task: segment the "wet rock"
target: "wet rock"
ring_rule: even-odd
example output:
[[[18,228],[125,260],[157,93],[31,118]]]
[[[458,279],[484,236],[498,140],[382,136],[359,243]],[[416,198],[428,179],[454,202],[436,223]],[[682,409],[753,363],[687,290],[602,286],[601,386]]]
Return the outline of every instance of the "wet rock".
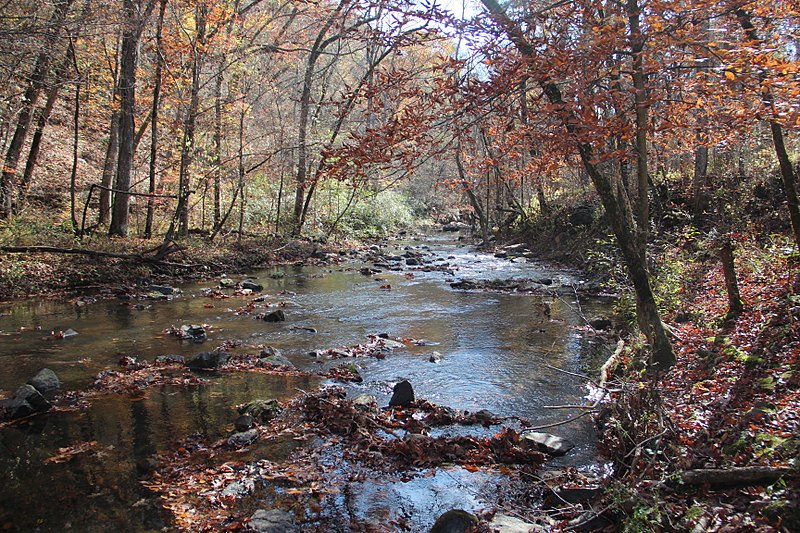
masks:
[[[201,342],[205,340],[207,336],[206,330],[203,326],[197,325],[182,325],[180,329],[180,333],[179,335],[181,339],[190,340],[197,342]]]
[[[498,513],[494,516],[489,525],[493,532],[502,533],[536,533],[549,531],[545,527],[527,522],[512,516],[501,514]]]
[[[536,446],[537,450],[552,456],[563,456],[576,446],[571,441],[551,434],[531,431],[522,433],[521,438]]]
[[[186,366],[193,370],[204,370],[215,369],[227,362],[231,354],[223,351],[212,351],[210,352],[202,352],[198,354],[186,363]]]
[[[71,328],[66,329],[68,330],[58,332],[58,337],[61,338],[69,338],[75,336],[76,336],[80,333]]]
[[[266,422],[276,417],[280,410],[280,406],[277,400],[272,399],[270,400],[254,400],[240,407],[237,411],[242,415],[247,415],[253,418],[254,422]]]
[[[478,523],[478,518],[471,513],[459,509],[455,509],[446,512],[437,519],[429,533],[465,533]]]
[[[35,411],[32,406],[22,399],[17,397],[13,397],[5,400],[0,400],[0,419],[16,419],[25,417],[34,413]]]
[[[421,261],[419,259],[412,257],[406,259],[406,265],[411,266],[417,266],[421,265]]]
[[[167,296],[179,294],[181,292],[180,289],[168,286],[152,285],[149,287],[151,291],[160,293],[161,295],[165,295]]]
[[[285,366],[295,368],[295,365],[277,349],[273,347],[267,347],[260,352],[260,359],[261,363],[276,366]]]
[[[353,399],[353,403],[355,407],[361,409],[365,411],[376,411],[378,406],[376,397],[372,395],[364,393],[360,395]]]
[[[382,270],[366,267],[359,269],[359,273],[366,276],[372,276],[376,274],[381,274]]]
[[[236,286],[236,282],[232,279],[228,278],[221,278],[219,282],[219,287],[222,288],[233,288]]]
[[[234,421],[234,426],[237,432],[246,432],[254,427],[254,420],[252,416],[248,415],[241,415]]]
[[[16,398],[23,400],[29,404],[35,412],[44,412],[48,410],[52,407],[51,403],[46,399],[42,395],[38,390],[31,385],[27,384],[18,388],[14,396]]]
[[[285,321],[286,319],[284,311],[282,309],[278,309],[265,314],[261,318],[266,322],[272,322],[272,323]]]
[[[462,223],[452,222],[454,223],[449,223],[445,225],[442,227],[442,231],[447,232],[457,232],[461,230],[463,228],[468,227],[464,224]]]
[[[181,355],[162,355],[156,357],[154,361],[155,363],[160,365],[185,364],[185,357]]]
[[[607,318],[603,317],[596,317],[589,320],[589,325],[594,329],[600,331],[604,331],[613,329],[613,324],[611,320]]]
[[[553,507],[559,506],[565,502],[571,504],[586,504],[600,497],[603,493],[603,488],[599,485],[579,485],[574,486],[562,486],[554,489],[551,497],[545,497],[545,505],[551,502]]]
[[[236,433],[230,436],[227,441],[227,445],[232,448],[239,448],[248,446],[258,440],[259,434],[257,429],[249,429],[251,430]]]
[[[411,384],[407,380],[403,380],[395,385],[393,388],[393,394],[389,402],[389,406],[397,406],[402,407],[407,406],[414,402],[415,398],[413,388]]]
[[[461,290],[474,290],[479,288],[479,285],[473,282],[465,280],[450,283],[450,287],[454,289]]]
[[[441,362],[441,354],[435,351],[430,354],[429,358],[429,362],[433,363],[437,363]]]
[[[27,382],[41,393],[45,393],[59,389],[61,384],[56,374],[51,369],[43,368]]]
[[[254,282],[250,280],[246,280],[241,283],[241,289],[251,290],[255,292],[259,292],[263,291],[263,285]]]
[[[253,479],[243,479],[245,480],[235,481],[229,484],[220,494],[222,498],[241,498],[253,492],[255,488],[255,483]]]
[[[404,343],[391,339],[382,339],[381,342],[384,348],[389,349],[387,350],[401,349],[406,347]]]
[[[300,531],[300,528],[296,525],[292,514],[287,511],[276,509],[268,510],[257,510],[252,516],[248,524],[249,529],[257,533],[295,533]]]
[[[275,279],[282,279],[286,276],[285,272],[281,271],[277,271],[270,274],[270,278]]]

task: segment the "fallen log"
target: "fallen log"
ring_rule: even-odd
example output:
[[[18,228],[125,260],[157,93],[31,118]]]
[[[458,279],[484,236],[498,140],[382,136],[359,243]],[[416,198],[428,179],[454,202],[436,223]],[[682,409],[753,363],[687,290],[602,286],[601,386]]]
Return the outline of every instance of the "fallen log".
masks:
[[[749,467],[736,467],[724,469],[697,469],[681,472],[676,481],[668,482],[672,486],[676,487],[685,486],[708,486],[713,489],[729,488],[747,486],[770,485],[782,479],[800,479],[800,470],[784,467],[751,466]]]
[[[92,257],[102,257],[150,263],[167,266],[186,268],[197,268],[202,265],[177,263],[166,261],[163,258],[147,256],[142,254],[127,254],[78,248],[64,248],[49,246],[1,246],[0,251],[7,253],[44,253],[63,254],[84,255]]]

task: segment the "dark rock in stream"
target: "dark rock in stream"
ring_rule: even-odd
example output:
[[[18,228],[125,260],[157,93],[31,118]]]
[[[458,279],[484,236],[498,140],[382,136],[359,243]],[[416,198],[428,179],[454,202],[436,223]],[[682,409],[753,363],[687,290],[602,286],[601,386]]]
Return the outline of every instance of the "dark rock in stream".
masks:
[[[285,321],[286,319],[284,311],[282,309],[278,309],[267,313],[259,317],[266,322],[271,322],[273,323]]]
[[[254,400],[240,407],[237,411],[242,415],[247,415],[252,417],[255,422],[266,422],[276,417],[280,410],[280,406],[277,400],[272,399],[270,400]]]
[[[604,331],[613,329],[613,324],[611,320],[607,318],[601,317],[596,317],[589,320],[589,325],[594,329],[600,331]]]
[[[168,296],[178,294],[181,292],[180,289],[168,286],[152,285],[148,288],[153,292],[157,292],[163,295]]]
[[[202,352],[198,354],[186,363],[186,366],[193,370],[206,370],[215,369],[227,362],[231,355],[229,352],[219,351],[214,351],[210,352]]]
[[[22,399],[17,397],[13,397],[5,400],[0,400],[0,419],[16,419],[28,416],[35,412],[32,406]]]
[[[294,521],[293,515],[287,511],[276,509],[269,510],[257,510],[252,516],[247,526],[251,530],[257,533],[295,533],[301,531]]]
[[[393,394],[389,402],[389,406],[393,406],[404,407],[409,405],[414,402],[415,398],[413,388],[411,384],[407,380],[403,380],[395,385],[393,389]]]
[[[477,283],[470,281],[465,280],[461,281],[450,283],[450,287],[454,289],[461,290],[474,290],[479,288],[479,285]]]
[[[50,402],[42,396],[42,394],[35,388],[31,385],[27,384],[18,388],[14,396],[14,397],[25,401],[32,407],[35,412],[44,412],[49,410],[52,406]]]
[[[441,353],[435,351],[430,354],[429,358],[429,362],[433,363],[437,363],[441,362]]]
[[[252,416],[248,415],[241,415],[237,417],[234,423],[234,426],[237,432],[244,432],[249,430],[254,427],[254,420]]]
[[[546,433],[529,431],[521,434],[521,438],[536,446],[537,450],[552,456],[563,456],[576,446],[569,440]]]
[[[421,265],[421,261],[419,259],[412,257],[406,259],[406,265],[411,266],[417,266]]]
[[[45,393],[59,389],[61,384],[55,372],[47,368],[43,368],[27,382],[41,393]]]
[[[277,349],[273,347],[267,347],[260,352],[260,362],[263,364],[267,364],[275,366],[284,366],[294,368],[296,366]]]
[[[257,429],[249,429],[251,430],[236,433],[230,436],[227,441],[227,445],[231,448],[241,448],[249,445],[255,442],[258,438],[259,434]]]
[[[465,533],[478,523],[478,518],[473,514],[463,510],[458,509],[454,509],[446,512],[438,518],[432,527],[429,533]]]
[[[246,280],[241,283],[241,289],[251,290],[255,292],[259,292],[263,291],[263,285],[254,282],[249,280]]]

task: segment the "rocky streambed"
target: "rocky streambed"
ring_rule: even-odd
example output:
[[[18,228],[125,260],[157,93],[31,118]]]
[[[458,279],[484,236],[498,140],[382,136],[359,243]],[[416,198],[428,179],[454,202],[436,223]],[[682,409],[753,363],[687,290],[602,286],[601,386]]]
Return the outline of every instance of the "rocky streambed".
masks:
[[[89,296],[67,302],[23,302],[2,310],[0,345],[4,405],[27,403],[20,386],[45,367],[57,373],[62,388],[41,394],[48,404],[26,413],[5,408],[0,466],[9,481],[0,493],[3,527],[22,530],[144,531],[166,529],[417,531],[430,529],[449,510],[446,520],[519,525],[540,507],[562,508],[547,486],[567,487],[598,471],[590,418],[547,407],[582,404],[587,393],[580,375],[594,372],[610,351],[608,338],[595,330],[612,325],[591,321],[607,313],[608,301],[584,296],[587,284],[576,274],[539,264],[522,254],[481,254],[441,236],[353,253],[344,251],[321,258],[325,266],[289,266],[177,288],[162,286],[120,291],[121,298],[99,299]],[[554,481],[542,482],[542,467],[561,471]],[[536,514],[554,521],[576,518],[566,513]],[[578,496],[562,493],[559,503]]]

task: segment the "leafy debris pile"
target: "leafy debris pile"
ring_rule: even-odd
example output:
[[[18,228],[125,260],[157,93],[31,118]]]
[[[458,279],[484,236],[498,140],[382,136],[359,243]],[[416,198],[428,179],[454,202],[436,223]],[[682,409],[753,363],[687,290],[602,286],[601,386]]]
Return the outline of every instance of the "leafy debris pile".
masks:
[[[160,494],[164,506],[174,513],[177,529],[192,531],[236,530],[246,526],[246,518],[260,502],[292,511],[304,524],[322,531],[334,526],[335,517],[322,512],[349,484],[375,477],[398,476],[408,480],[426,470],[458,463],[471,471],[481,468],[501,468],[532,473],[544,462],[545,456],[523,442],[515,430],[504,428],[491,437],[432,437],[425,435],[432,426],[456,424],[493,424],[497,422],[483,414],[460,412],[419,400],[409,407],[380,409],[348,400],[343,388],[327,387],[283,404],[277,416],[256,428],[258,436],[247,448],[232,451],[228,439],[212,442],[196,437],[188,440],[175,452],[162,458],[145,486]],[[288,457],[264,459],[271,446],[288,440],[298,446]]]

